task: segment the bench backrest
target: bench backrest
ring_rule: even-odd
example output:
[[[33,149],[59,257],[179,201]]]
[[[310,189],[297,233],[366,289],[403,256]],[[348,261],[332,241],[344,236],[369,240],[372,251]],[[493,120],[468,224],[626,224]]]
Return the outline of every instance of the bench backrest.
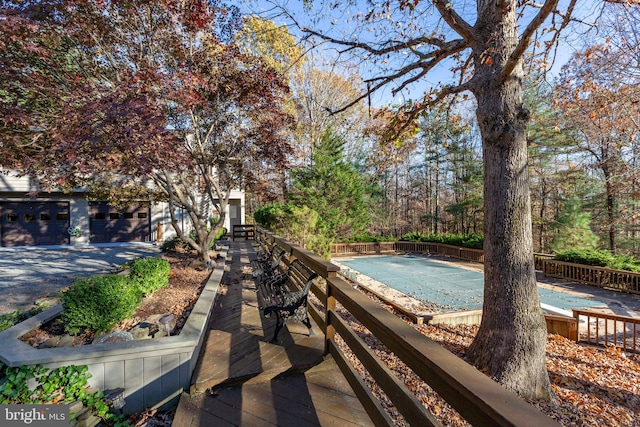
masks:
[[[305,265],[300,260],[296,259],[289,266],[289,280],[295,287],[294,291],[299,290],[303,290],[305,294],[309,291],[311,284],[316,277],[318,277],[318,274]]]
[[[271,251],[271,253],[269,259],[269,268],[272,272],[273,271],[280,265],[282,259],[286,253],[286,251],[281,247],[275,244]]]

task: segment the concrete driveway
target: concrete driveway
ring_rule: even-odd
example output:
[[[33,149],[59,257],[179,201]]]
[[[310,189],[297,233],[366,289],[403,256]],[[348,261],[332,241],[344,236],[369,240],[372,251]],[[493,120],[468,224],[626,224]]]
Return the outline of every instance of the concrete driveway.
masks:
[[[159,247],[150,243],[102,244],[76,246],[56,246],[42,247],[0,248],[0,315],[18,310],[27,310],[32,307],[36,301],[57,302],[57,296],[61,290],[67,287],[77,278],[82,278],[97,274],[105,274],[115,271],[117,267],[130,260],[141,257],[156,256],[160,253]]]

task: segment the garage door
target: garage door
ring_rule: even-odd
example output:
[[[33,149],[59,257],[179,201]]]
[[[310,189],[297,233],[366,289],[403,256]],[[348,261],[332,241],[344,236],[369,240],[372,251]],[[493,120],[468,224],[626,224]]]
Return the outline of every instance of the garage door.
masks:
[[[105,202],[90,202],[90,238],[92,243],[123,242],[138,241],[142,242],[151,240],[150,208],[131,207],[119,210],[112,207]]]
[[[69,225],[69,202],[0,202],[1,245],[6,247],[19,246],[51,245],[70,244],[68,231]]]

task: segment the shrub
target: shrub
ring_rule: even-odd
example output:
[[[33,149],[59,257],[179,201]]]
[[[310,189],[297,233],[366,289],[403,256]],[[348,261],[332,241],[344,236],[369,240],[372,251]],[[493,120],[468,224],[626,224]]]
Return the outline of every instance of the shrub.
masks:
[[[614,256],[608,250],[586,249],[572,249],[556,253],[555,259],[562,261],[581,264],[604,267],[612,269],[625,270],[635,272],[640,272],[640,260],[627,255],[620,255]]]
[[[223,227],[217,232],[217,233],[214,238],[214,242],[212,242],[212,246],[216,240],[219,240],[226,235],[228,231],[227,228]]]
[[[116,324],[132,316],[142,298],[141,292],[126,276],[118,275],[105,275],[76,280],[61,296],[63,308],[61,319],[65,325],[66,333],[76,334],[83,330],[88,329],[94,331],[106,331],[110,329]]]
[[[612,263],[614,258],[612,254],[609,251],[593,249],[570,249],[564,251],[558,252],[555,256],[557,260],[573,263],[584,264],[588,265],[606,267]]]
[[[175,236],[163,242],[161,246],[161,251],[165,252],[174,251],[180,249],[186,251],[190,251],[194,249],[186,242],[178,236]],[[223,227],[218,230],[210,245],[210,248],[213,248],[216,240],[219,240],[225,236],[228,232],[227,228]],[[191,231],[188,236],[196,242],[200,241],[194,231]]]
[[[483,236],[475,233],[463,234],[437,234],[431,233],[427,235],[417,232],[411,232],[402,236],[400,240],[403,241],[428,242],[447,244],[457,246],[476,249],[483,249]]]
[[[138,289],[143,296],[149,295],[162,288],[168,286],[169,282],[170,268],[168,261],[158,258],[141,258],[133,261],[130,268],[130,278],[132,282]]]
[[[388,236],[372,235],[368,232],[364,232],[353,236],[347,239],[343,239],[343,243],[349,243],[380,242],[392,242],[396,239],[392,236]]]
[[[162,252],[176,251],[177,249],[181,249],[186,251],[192,249],[187,243],[178,236],[175,236],[170,239],[164,241],[160,248]]]

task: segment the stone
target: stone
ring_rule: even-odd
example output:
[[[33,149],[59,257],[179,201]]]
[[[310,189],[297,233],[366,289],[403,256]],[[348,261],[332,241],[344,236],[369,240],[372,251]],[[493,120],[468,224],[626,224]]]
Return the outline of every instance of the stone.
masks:
[[[155,331],[159,330],[158,329],[157,325],[144,321],[134,326],[130,331],[134,339],[134,340],[151,339]]]
[[[69,347],[73,346],[74,338],[71,336],[67,334],[63,335],[65,336],[62,336],[57,346],[58,347]]]
[[[78,414],[83,408],[83,403],[80,401],[74,401],[76,402],[72,402],[69,406],[69,412],[71,413]]]
[[[62,337],[58,336],[53,336],[45,341],[41,344],[40,344],[39,348],[53,348],[57,347]]]
[[[166,329],[161,320],[166,320],[165,316],[171,316],[170,323],[170,330],[174,329],[176,325],[176,321],[175,317],[169,313],[165,313],[163,314],[158,314],[152,315],[146,318],[144,322],[152,323],[157,326],[157,331],[152,331],[153,338],[158,338],[162,337],[167,336]]]
[[[98,340],[96,344],[107,343],[112,343],[132,341],[134,339],[131,333],[126,331],[117,331],[106,335]]]

